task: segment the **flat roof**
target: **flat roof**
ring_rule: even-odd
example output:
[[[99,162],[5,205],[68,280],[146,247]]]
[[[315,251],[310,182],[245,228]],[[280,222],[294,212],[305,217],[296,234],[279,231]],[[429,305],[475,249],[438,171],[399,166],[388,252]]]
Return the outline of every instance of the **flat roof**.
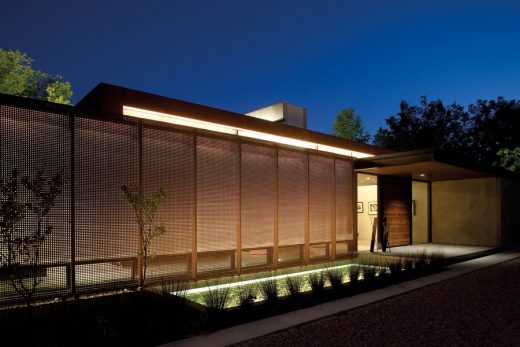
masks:
[[[478,166],[470,163],[466,163],[459,159],[440,154],[432,149],[414,150],[413,151],[401,152],[358,159],[355,163],[355,171],[360,173],[382,175],[409,177],[415,180],[424,181],[434,181],[477,178],[492,177],[497,176],[518,179],[517,175],[502,169]]]
[[[193,119],[198,121],[216,123],[220,125],[289,138],[340,148],[350,151],[359,152],[374,155],[393,153],[394,151],[360,142],[348,140],[338,137],[284,124],[259,119],[242,114],[175,99],[165,97],[104,83],[100,83],[82,99],[78,102],[77,107],[91,111],[100,111],[122,115],[124,106],[144,110]]]

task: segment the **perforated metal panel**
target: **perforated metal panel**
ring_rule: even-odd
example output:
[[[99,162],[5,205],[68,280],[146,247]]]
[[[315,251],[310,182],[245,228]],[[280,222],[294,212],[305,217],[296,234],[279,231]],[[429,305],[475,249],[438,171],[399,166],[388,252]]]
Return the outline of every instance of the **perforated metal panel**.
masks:
[[[196,184],[197,204],[197,233],[198,271],[202,272],[214,270],[231,269],[235,267],[234,259],[237,246],[239,207],[239,149],[238,142],[213,138],[198,136],[197,141],[197,180]],[[212,254],[199,254],[205,252],[220,252]]]
[[[347,161],[336,159],[335,162],[336,177],[335,175],[336,185],[336,242],[344,241],[353,239],[353,219],[352,186],[353,186],[352,179],[352,171],[353,173],[352,163]],[[346,253],[345,249],[342,253]]]
[[[148,276],[170,276],[176,274],[187,274],[191,269],[191,258],[195,209],[194,195],[195,191],[195,179],[194,175],[195,161],[194,155],[195,143],[193,135],[163,128],[155,128],[151,125],[145,125],[143,129],[143,190],[147,196],[152,196],[162,187],[166,194],[166,199],[159,208],[155,217],[155,223],[165,226],[166,232],[152,241]]]
[[[307,209],[307,183],[308,167],[307,156],[305,153],[280,149],[278,155],[278,171],[279,207],[278,211],[279,225],[279,246],[298,245],[303,245],[305,241],[305,225]],[[301,260],[302,254],[301,247],[295,248],[285,249],[281,247],[279,257],[281,261]]]
[[[0,105],[0,179],[9,186],[15,169],[18,173],[16,203],[25,206],[21,219],[17,219],[13,229],[2,229],[0,240],[0,302],[22,300],[25,296],[22,292],[28,293],[34,290],[34,297],[45,296],[57,296],[69,294],[71,289],[70,276],[71,247],[70,210],[70,134],[68,128],[70,119],[67,114],[52,113],[11,106]],[[42,173],[43,193],[49,192],[50,180],[61,172],[65,183],[48,213],[43,218],[34,208],[42,205],[42,200],[37,193],[30,191],[28,186],[23,183],[24,176],[32,183],[36,180],[38,171]],[[28,240],[38,235],[43,235],[42,243],[17,243],[13,240]],[[30,257],[19,248],[15,246],[25,244],[31,249]],[[0,191],[1,203],[7,203],[8,197]],[[15,291],[15,285],[20,290],[22,283],[29,290]],[[36,271],[23,269],[28,266],[37,267]],[[6,216],[2,215],[1,219],[7,222]]]
[[[338,255],[355,248],[353,237],[352,163],[346,160],[333,159],[299,150],[283,149],[270,144],[239,143],[238,139],[192,133],[148,121],[140,129],[138,122],[122,118],[116,122],[82,114],[68,115],[53,111],[35,111],[31,108],[0,106],[0,173],[5,181],[16,167],[22,175],[32,176],[40,168],[50,174],[62,169],[66,177],[64,189],[48,217],[54,229],[46,239],[41,252],[40,293],[50,296],[71,294],[75,283],[78,292],[101,290],[136,285],[139,276],[137,223],[134,212],[118,191],[122,184],[141,184],[146,195],[150,196],[163,186],[168,196],[156,215],[156,222],[165,225],[166,233],[153,241],[147,279],[187,274],[196,269],[195,275],[218,276],[221,271],[237,272],[239,240],[241,267],[266,266],[330,257],[335,248]],[[0,274],[0,303],[21,298]],[[36,224],[34,217],[27,217],[20,225],[21,233],[33,231]],[[21,197],[28,200],[29,192],[23,191]],[[334,249],[334,234],[338,244]]]
[[[274,147],[269,147],[242,143],[241,148],[241,240],[243,250],[256,249],[252,251],[243,251],[242,266],[266,264],[273,261],[269,257],[272,253],[274,236],[276,205],[276,151]]]
[[[78,290],[89,289],[93,287],[114,287],[136,279],[135,262],[138,252],[138,237],[136,217],[132,208],[123,198],[119,190],[120,185],[139,185],[139,146],[137,124],[123,124],[84,118],[75,118],[75,154],[74,152],[76,185],[75,195],[76,199],[76,279]]]
[[[309,211],[309,237],[310,243],[327,242],[331,242],[331,234],[333,230],[333,218],[335,201],[334,200],[334,159],[311,155],[309,157]]]

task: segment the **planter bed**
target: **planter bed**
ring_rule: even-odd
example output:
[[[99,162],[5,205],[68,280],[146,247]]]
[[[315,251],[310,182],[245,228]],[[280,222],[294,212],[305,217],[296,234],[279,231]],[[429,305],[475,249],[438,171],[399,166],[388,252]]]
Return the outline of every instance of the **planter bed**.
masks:
[[[53,303],[35,305],[29,310],[22,308],[0,310],[0,332],[4,340],[20,346],[94,346],[152,346],[267,317],[315,305],[364,292],[439,271],[441,267],[418,266],[417,271],[413,268],[391,275],[390,269],[380,270],[381,274],[370,281],[365,281],[362,275],[356,285],[346,281],[339,288],[325,287],[319,294],[308,291],[293,295],[285,295],[272,300],[253,302],[249,305],[219,309],[213,309],[169,293],[171,288],[165,285],[152,291],[136,292],[123,291],[106,295],[75,300],[57,300]],[[378,256],[380,266],[384,261],[396,257]],[[281,281],[287,274],[277,274],[282,276]]]

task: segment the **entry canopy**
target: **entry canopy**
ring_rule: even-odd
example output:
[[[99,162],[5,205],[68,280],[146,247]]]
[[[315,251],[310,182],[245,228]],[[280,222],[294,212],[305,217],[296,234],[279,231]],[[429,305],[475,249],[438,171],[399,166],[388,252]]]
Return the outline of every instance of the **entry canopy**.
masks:
[[[424,181],[434,181],[464,179],[479,178],[497,176],[504,176],[494,170],[479,168],[456,162],[451,158],[444,157],[438,153],[431,149],[426,149],[373,156],[369,158],[358,159],[355,164],[355,171],[359,173],[394,176],[409,177],[415,180]]]

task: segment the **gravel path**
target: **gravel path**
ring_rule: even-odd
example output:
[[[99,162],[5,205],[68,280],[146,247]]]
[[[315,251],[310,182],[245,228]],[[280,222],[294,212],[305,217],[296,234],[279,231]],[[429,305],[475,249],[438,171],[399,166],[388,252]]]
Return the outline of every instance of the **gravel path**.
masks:
[[[282,331],[243,343],[235,346],[400,346],[520,346],[520,259],[515,259],[483,270],[445,281],[387,300]]]

